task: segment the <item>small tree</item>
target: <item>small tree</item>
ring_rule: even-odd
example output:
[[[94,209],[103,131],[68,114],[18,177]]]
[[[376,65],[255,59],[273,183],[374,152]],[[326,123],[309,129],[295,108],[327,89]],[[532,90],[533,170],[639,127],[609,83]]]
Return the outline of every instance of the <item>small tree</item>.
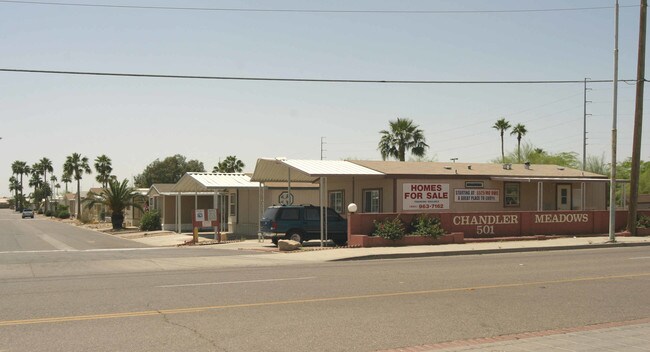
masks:
[[[517,139],[517,151],[518,163],[521,163],[521,154],[520,150],[521,140],[524,135],[528,132],[526,128],[523,124],[517,124],[510,133],[510,135],[516,135]]]
[[[131,206],[136,208],[142,210],[140,203],[144,201],[144,197],[138,193],[136,189],[128,185],[128,180],[124,179],[121,183],[114,180],[109,181],[108,187],[99,194],[89,193],[88,197],[85,201],[87,209],[96,204],[102,204],[112,211],[111,220],[113,229],[116,230],[122,229],[122,225],[124,220],[124,211],[127,207]]]
[[[411,119],[405,118],[398,118],[394,121],[389,121],[390,130],[380,130],[381,138],[378,147],[383,160],[392,157],[400,161],[406,161],[406,152],[409,151],[416,157],[424,157],[426,151],[429,147],[424,136],[424,132]]]
[[[236,156],[228,156],[222,161],[218,163],[219,164],[212,169],[214,173],[220,172],[218,173],[241,173],[245,165],[242,161],[236,158]]]

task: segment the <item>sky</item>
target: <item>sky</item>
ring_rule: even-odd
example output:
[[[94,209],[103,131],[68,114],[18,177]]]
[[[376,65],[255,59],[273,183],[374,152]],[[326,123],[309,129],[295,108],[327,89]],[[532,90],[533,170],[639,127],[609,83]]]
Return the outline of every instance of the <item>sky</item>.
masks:
[[[173,0],[71,1],[66,3],[125,5],[120,7],[70,6],[10,2],[0,1],[0,69],[14,69],[209,76],[371,80],[490,81],[612,80],[614,76],[614,0],[407,0],[293,1],[287,0],[229,1]],[[492,126],[500,117],[529,130],[523,141],[550,152],[577,152],[582,159],[584,84],[406,84],[298,82],[116,77],[0,72],[0,196],[9,196],[8,179],[12,176],[11,163],[19,159],[31,165],[45,156],[54,162],[54,174],[60,178],[65,157],[78,152],[92,160],[103,153],[111,158],[116,177],[131,180],[153,161],[177,154],[202,161],[209,172],[220,161],[231,154],[245,162],[244,172],[253,172],[258,158],[283,156],[292,159],[382,159],[377,149],[381,130],[398,117],[412,119],[422,130],[430,147],[426,158],[437,161],[490,162],[500,156],[500,136]],[[613,83],[590,83],[587,95],[587,154],[611,159],[611,135],[613,115]],[[619,35],[619,80],[636,79],[639,0],[620,0]],[[618,83],[618,161],[631,157],[635,83]],[[99,185],[92,174],[82,180],[82,190]],[[516,137],[505,135],[505,151],[516,150]],[[207,10],[133,8],[139,6],[211,8]],[[644,141],[640,158],[650,160],[650,147]],[[233,9],[280,10],[321,10],[313,12],[287,11],[237,11]],[[643,133],[647,142],[650,131],[647,121]]]

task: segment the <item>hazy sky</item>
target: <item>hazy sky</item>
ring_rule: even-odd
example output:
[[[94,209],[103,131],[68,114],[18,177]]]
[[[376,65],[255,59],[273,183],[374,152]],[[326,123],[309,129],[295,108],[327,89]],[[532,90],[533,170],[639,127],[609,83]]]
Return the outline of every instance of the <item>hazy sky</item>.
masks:
[[[613,78],[614,0],[543,0],[273,1],[125,0],[81,1],[75,3],[217,8],[319,10],[390,10],[453,11],[448,13],[270,12],[169,10],[20,4],[0,1],[0,68],[219,76],[384,80],[573,80]],[[0,195],[9,195],[8,183],[14,159],[34,163],[45,156],[52,160],[59,178],[66,156],[77,151],[92,160],[104,153],[112,159],[116,176],[131,179],[151,162],[177,153],[204,162],[207,171],[228,155],[235,155],[247,164],[244,171],[253,172],[257,158],[283,156],[294,159],[320,159],[321,137],[325,137],[325,159],[381,159],[377,147],[380,132],[395,117],[411,117],[424,131],[430,148],[428,156],[440,161],[487,162],[500,156],[499,132],[490,127],[500,118],[525,125],[529,131],[524,141],[551,152],[574,151],[582,154],[583,84],[545,85],[308,83],[81,76],[0,72]],[[588,153],[610,159],[612,118],[612,83],[593,83],[588,94]],[[635,79],[638,36],[639,0],[620,0],[620,79]],[[635,88],[633,84],[619,83],[618,160],[630,157]],[[514,10],[571,9],[602,6],[607,9],[518,12]],[[82,189],[97,185],[93,175],[84,177]],[[516,149],[516,138],[506,137],[506,150]],[[644,142],[641,159],[650,159],[650,149]],[[645,122],[644,137],[649,140],[650,123]]]

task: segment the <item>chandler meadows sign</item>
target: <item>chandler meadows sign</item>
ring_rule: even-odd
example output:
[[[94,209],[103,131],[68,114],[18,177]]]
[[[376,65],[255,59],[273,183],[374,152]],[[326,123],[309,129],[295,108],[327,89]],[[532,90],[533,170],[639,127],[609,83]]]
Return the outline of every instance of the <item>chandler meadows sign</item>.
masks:
[[[482,214],[472,213],[453,213],[441,214],[442,219],[449,218],[449,222],[443,221],[443,227],[450,232],[464,232],[466,237],[527,235],[528,234],[548,234],[589,233],[593,228],[592,224],[594,219],[591,212],[562,213],[514,212],[512,213],[486,213]]]

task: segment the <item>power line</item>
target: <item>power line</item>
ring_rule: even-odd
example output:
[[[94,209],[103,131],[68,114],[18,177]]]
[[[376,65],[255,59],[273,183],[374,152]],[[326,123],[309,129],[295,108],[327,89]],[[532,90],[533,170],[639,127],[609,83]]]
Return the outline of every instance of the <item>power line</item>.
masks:
[[[0,68],[0,72],[25,73],[69,75],[100,76],[125,77],[140,78],[159,78],[182,79],[219,80],[258,81],[297,82],[334,83],[370,83],[393,84],[570,84],[583,83],[585,80],[513,80],[491,81],[471,81],[449,80],[374,80],[352,79],[327,79],[305,78],[260,77],[226,76],[184,75],[152,74],[85,71],[69,71],[47,70],[24,69]],[[590,83],[609,83],[613,80],[591,80]],[[634,82],[637,80],[619,80],[619,82]]]
[[[582,11],[611,10],[613,6],[585,7],[563,8],[535,9],[487,10],[335,10],[313,9],[292,9],[246,8],[226,8],[192,7],[158,6],[128,5],[100,4],[90,4],[66,2],[27,1],[12,0],[0,0],[0,3],[6,3],[28,5],[62,6],[71,7],[104,8],[148,10],[189,11],[235,12],[300,13],[369,14],[482,14],[505,13],[557,12]],[[623,7],[640,7],[637,5],[628,5]]]

